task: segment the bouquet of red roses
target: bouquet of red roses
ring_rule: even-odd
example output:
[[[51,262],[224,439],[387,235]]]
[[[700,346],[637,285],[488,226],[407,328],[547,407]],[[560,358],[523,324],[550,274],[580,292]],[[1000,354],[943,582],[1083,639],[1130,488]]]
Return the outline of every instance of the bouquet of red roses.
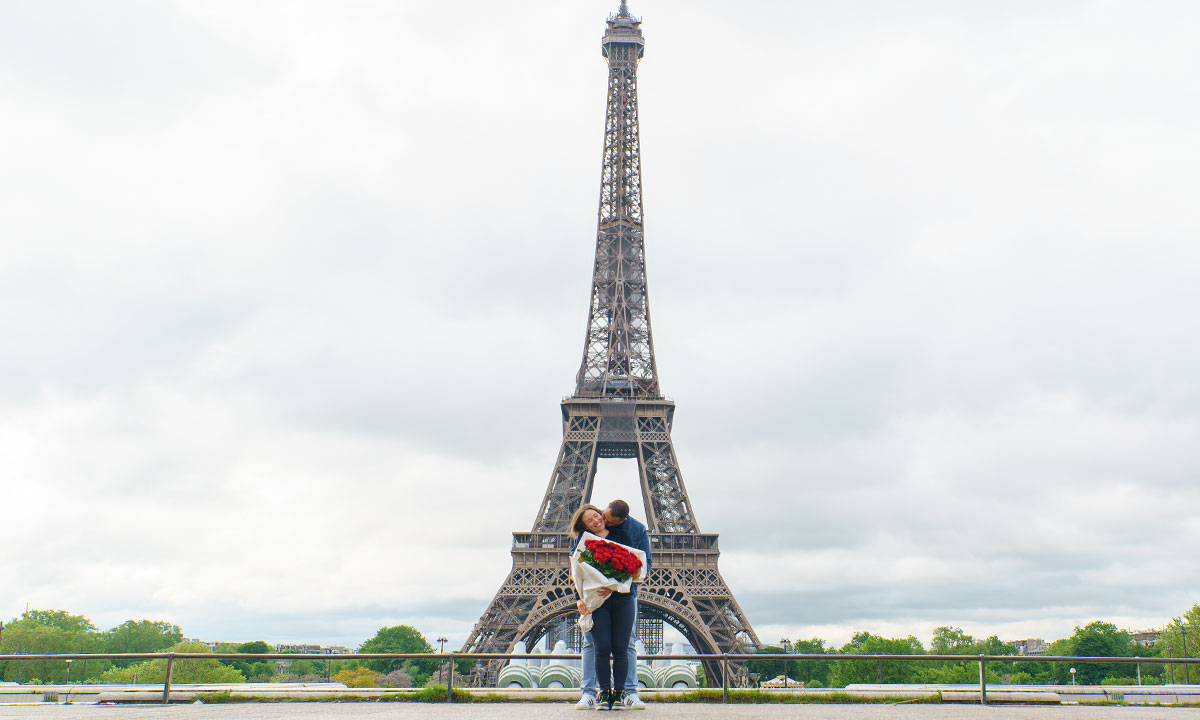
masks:
[[[580,553],[581,560],[601,571],[606,576],[623,582],[636,576],[643,565],[642,561],[632,553],[623,545],[599,539],[584,541],[585,550]]]
[[[613,592],[630,593],[633,583],[643,581],[645,573],[645,554],[642,550],[605,540],[593,534],[585,532],[571,557],[571,576],[582,599],[589,611],[581,615],[578,626],[584,631],[590,630],[593,624],[591,612],[603,604],[607,596],[599,593],[602,588]]]

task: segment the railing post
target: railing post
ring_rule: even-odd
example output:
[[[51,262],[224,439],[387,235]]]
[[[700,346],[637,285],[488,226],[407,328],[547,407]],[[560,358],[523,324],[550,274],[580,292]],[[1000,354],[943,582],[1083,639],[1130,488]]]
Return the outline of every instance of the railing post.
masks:
[[[174,653],[168,653],[166,672],[164,681],[163,704],[169,704],[170,700],[170,693],[175,655]]]
[[[979,670],[980,692],[980,705],[987,705],[986,684],[986,668],[985,655],[980,653],[979,658]]]
[[[729,703],[729,677],[728,658],[727,654],[722,653],[720,664],[721,668],[722,682],[722,693],[723,703]]]
[[[453,703],[453,682],[454,664],[452,660],[447,659],[446,663],[447,673],[447,703]]]

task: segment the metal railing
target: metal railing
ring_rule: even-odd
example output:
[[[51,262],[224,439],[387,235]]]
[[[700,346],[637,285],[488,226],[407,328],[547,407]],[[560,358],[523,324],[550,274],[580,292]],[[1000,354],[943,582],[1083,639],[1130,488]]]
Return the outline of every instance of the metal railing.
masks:
[[[166,653],[157,653],[0,654],[0,662],[44,660],[166,660],[166,671],[163,686],[162,703],[170,703],[173,670],[176,662],[188,660],[239,660],[255,662],[265,660],[320,660],[333,662],[355,660],[435,660],[445,663],[447,685],[445,702],[453,702],[454,680],[454,662],[458,660],[525,660],[579,659],[581,654],[427,653],[353,653],[339,654],[317,653]],[[980,705],[987,705],[986,665],[990,662],[1014,663],[1019,662],[1084,664],[1094,663],[1115,664],[1137,664],[1139,673],[1141,664],[1166,665],[1200,665],[1200,658],[1146,657],[1096,657],[1001,655],[894,655],[765,653],[761,654],[694,654],[638,655],[639,659],[658,660],[687,660],[718,664],[721,669],[722,702],[729,703],[730,664],[738,665],[752,660],[827,661],[831,660],[920,662],[931,661],[979,663]]]

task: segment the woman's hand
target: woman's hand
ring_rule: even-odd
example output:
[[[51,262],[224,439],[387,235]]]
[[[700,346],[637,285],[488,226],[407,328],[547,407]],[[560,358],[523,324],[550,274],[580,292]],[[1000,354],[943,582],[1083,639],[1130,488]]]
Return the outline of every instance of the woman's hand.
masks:
[[[605,598],[612,594],[613,590],[608,588],[597,588],[597,594]]]
[[[582,599],[577,602],[577,609],[580,614],[584,615],[591,613],[586,604]]]

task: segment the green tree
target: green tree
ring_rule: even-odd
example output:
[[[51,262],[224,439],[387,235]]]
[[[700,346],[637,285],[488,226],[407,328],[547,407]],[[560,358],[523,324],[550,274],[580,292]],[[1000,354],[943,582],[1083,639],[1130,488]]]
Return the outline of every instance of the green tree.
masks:
[[[930,648],[930,654],[975,654],[976,643],[973,637],[965,633],[961,628],[945,626],[935,628]]]
[[[745,662],[745,668],[747,672],[757,674],[759,682],[767,681],[784,674],[785,670],[785,660],[763,659],[761,660],[749,660]],[[783,654],[787,651],[781,646],[767,646],[758,649],[755,654]]]
[[[243,660],[226,659],[217,661],[224,665],[235,668],[249,680],[258,683],[265,683],[275,676],[276,669],[274,660],[261,660],[254,662]],[[225,642],[217,644],[217,653],[241,653],[257,655],[263,655],[267,653],[274,653],[276,650],[261,640],[237,644]]]
[[[299,660],[287,660],[279,661],[280,668],[286,670],[287,674],[294,675],[298,678],[311,680],[319,675],[323,681],[326,670],[325,662],[301,659]]]
[[[363,643],[358,650],[363,653],[431,653],[433,648],[419,631],[407,624],[381,628],[374,637]],[[386,675],[397,669],[404,669],[412,678],[414,685],[422,686],[429,680],[439,663],[435,660],[400,660],[388,659],[366,661],[366,666],[379,673]]]
[[[274,648],[264,641],[259,640],[240,644],[237,648],[237,652],[251,654],[265,654],[274,652]]]
[[[103,635],[105,652],[114,653],[143,653],[160,652],[182,641],[182,631],[178,626],[164,621],[141,620],[139,621],[130,619],[120,625],[109,630]],[[113,663],[121,668],[137,661],[125,660]]]
[[[931,643],[931,654],[944,655],[1013,655],[1017,651],[1013,647],[1001,641],[994,635],[980,642],[960,628],[948,626],[935,628]],[[918,674],[922,682],[945,684],[977,683],[979,670],[977,661],[960,663],[939,661]],[[1014,671],[1008,664],[992,662],[986,665],[985,672],[988,683],[1003,683],[1010,679]]]
[[[794,660],[788,662],[788,673],[791,678],[803,682],[809,687],[823,687],[829,684],[832,660]],[[825,646],[825,641],[817,637],[810,640],[794,641],[790,646],[790,653],[795,654],[811,655],[816,654],[826,654],[830,651]]]
[[[93,633],[98,630],[87,617],[80,615],[73,615],[63,610],[30,610],[25,612],[19,622],[24,621],[40,626],[57,628],[69,633]]]
[[[750,660],[745,663],[746,670],[751,673],[757,673],[759,682],[764,682],[785,674],[791,679],[803,682],[810,687],[820,687],[828,683],[831,660],[806,661],[786,660],[764,660]],[[827,652],[822,639],[815,638],[807,641],[782,641],[780,646],[767,646],[758,650],[756,654],[823,654]]]
[[[1200,657],[1200,605],[1194,605],[1181,616],[1173,618],[1160,635],[1155,648],[1160,648],[1161,655],[1166,658]],[[1190,665],[1173,663],[1164,667],[1168,682],[1200,682],[1200,665]]]
[[[62,610],[32,610],[6,624],[0,638],[0,654],[73,654],[99,652],[103,651],[103,640],[93,624],[86,617],[72,615]],[[88,677],[95,676],[112,664],[105,661],[80,661],[69,664],[60,660],[35,660],[31,661],[10,661],[3,664],[3,681],[22,682],[35,677],[46,683],[66,683],[69,674],[71,682],[82,682]]]
[[[224,665],[215,659],[176,659],[172,673],[172,682],[181,683],[239,683],[245,681],[245,677],[237,669]],[[122,684],[142,683],[161,684],[165,681],[167,663],[167,659],[156,659],[121,668],[111,668],[98,678],[101,683]],[[170,652],[183,653],[210,653],[208,646],[198,642],[180,642],[166,649]]]
[[[1139,673],[1143,685],[1162,684],[1167,681],[1167,666],[1163,663],[1148,662],[1135,665],[1126,665],[1122,672],[1128,676],[1129,682],[1124,684],[1137,684]],[[1167,649],[1163,644],[1157,643],[1153,646],[1144,646],[1138,645],[1136,651],[1137,656],[1149,658],[1161,658]]]
[[[1085,657],[1132,657],[1136,655],[1136,646],[1130,634],[1107,622],[1096,621],[1077,629],[1072,639],[1073,654]],[[1114,674],[1122,674],[1122,666],[1118,664],[1106,664],[1084,663],[1077,670],[1077,682],[1090,685],[1100,684],[1104,679]]]
[[[832,663],[830,681],[831,686],[842,687],[854,683],[907,683],[916,681],[921,669],[918,664],[910,661],[873,661],[839,660]],[[856,634],[849,643],[839,650],[844,654],[883,655],[924,655],[924,648],[915,637],[889,639],[873,635],[865,631]]]
[[[981,641],[976,644],[976,649],[979,654],[992,655],[1005,655],[1009,656],[1016,655],[1017,651],[1015,647],[1000,640],[997,635],[992,635],[985,640]]]
[[[1047,654],[1058,654],[1083,657],[1132,657],[1137,655],[1137,647],[1129,633],[1108,622],[1094,621],[1082,627],[1076,627],[1073,635],[1069,638],[1052,644]],[[1075,682],[1085,685],[1098,685],[1111,676],[1126,676],[1121,664],[1097,663],[1077,663],[1070,665],[1055,663],[1053,669],[1053,681],[1062,684],[1071,682],[1069,668],[1073,666],[1076,670]]]

